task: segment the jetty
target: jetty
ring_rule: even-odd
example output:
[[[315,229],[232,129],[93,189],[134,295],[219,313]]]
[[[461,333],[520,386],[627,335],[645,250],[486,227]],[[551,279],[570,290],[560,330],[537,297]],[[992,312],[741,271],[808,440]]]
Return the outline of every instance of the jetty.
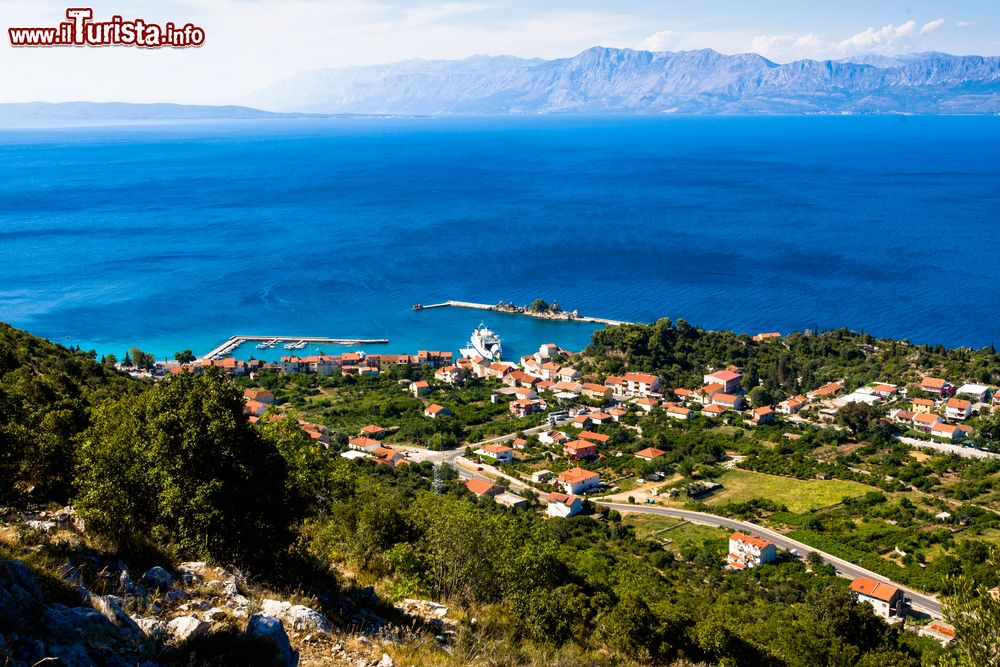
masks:
[[[489,304],[452,300],[448,300],[444,302],[414,306],[414,310],[421,310],[446,307],[455,307],[490,311],[516,315],[521,315],[554,321],[567,321],[604,324],[613,326],[631,324],[630,322],[616,320],[605,318],[584,316],[574,312],[561,311],[557,313],[545,312],[535,312],[522,308],[512,308],[508,306],[502,307],[498,304]]]
[[[230,353],[245,343],[255,341],[259,343],[257,347],[263,349],[260,344],[264,344],[263,348],[271,348],[280,343],[291,343],[292,347],[287,349],[301,349],[310,344],[341,345],[350,346],[376,344],[388,344],[389,338],[372,339],[352,338],[309,337],[299,336],[275,336],[237,335],[230,338],[201,357],[203,361],[218,359]]]

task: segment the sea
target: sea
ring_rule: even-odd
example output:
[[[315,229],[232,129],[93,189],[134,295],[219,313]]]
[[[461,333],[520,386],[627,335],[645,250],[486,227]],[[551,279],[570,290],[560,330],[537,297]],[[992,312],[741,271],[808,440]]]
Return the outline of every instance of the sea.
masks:
[[[369,353],[459,349],[482,320],[503,338],[507,358],[532,352],[543,342],[581,350],[599,325],[550,321],[458,308],[413,311],[412,305],[454,300],[527,304],[537,297],[585,315],[640,322],[670,317],[708,328],[749,333],[847,328],[924,343],[980,347],[1000,339],[1000,117],[825,116],[805,117],[507,117],[319,118],[0,129],[0,319],[57,342],[120,356],[133,345],[164,359],[185,348],[202,355],[234,334],[389,339],[389,344],[364,346]],[[277,358],[288,351],[238,348],[237,357]],[[323,344],[296,354],[355,350]]]

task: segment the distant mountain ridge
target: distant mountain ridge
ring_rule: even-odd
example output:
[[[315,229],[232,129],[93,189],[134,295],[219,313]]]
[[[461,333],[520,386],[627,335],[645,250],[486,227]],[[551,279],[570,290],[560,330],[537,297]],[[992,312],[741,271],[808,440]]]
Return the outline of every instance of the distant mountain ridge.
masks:
[[[780,65],[755,54],[724,55],[710,49],[682,52],[655,52],[595,47],[570,58],[548,60],[486,55],[451,61],[410,60],[391,64],[306,71],[276,83],[247,99],[253,106],[282,111],[333,113],[412,114],[675,113],[713,114],[726,113],[873,113],[1000,114],[1000,58],[929,53],[894,56],[867,55],[838,61],[802,60]]]

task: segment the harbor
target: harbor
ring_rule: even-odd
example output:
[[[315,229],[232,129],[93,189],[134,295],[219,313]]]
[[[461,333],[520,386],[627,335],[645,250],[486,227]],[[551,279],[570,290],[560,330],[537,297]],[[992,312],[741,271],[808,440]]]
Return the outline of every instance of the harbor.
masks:
[[[231,353],[244,344],[250,342],[257,342],[256,349],[271,349],[284,342],[285,349],[293,350],[302,349],[311,344],[322,344],[351,346],[375,344],[389,344],[389,338],[370,339],[356,338],[307,337],[299,336],[270,336],[239,335],[231,337],[221,344],[202,356],[202,360],[212,360],[221,358]]]
[[[517,315],[522,315],[552,321],[566,321],[603,324],[612,326],[630,324],[629,322],[597,317],[583,316],[574,311],[560,311],[555,313],[547,311],[541,312],[532,311],[525,307],[519,307],[508,304],[499,303],[494,305],[456,300],[448,300],[443,302],[424,305],[418,303],[412,309],[416,311],[438,308],[452,307],[473,309]]]

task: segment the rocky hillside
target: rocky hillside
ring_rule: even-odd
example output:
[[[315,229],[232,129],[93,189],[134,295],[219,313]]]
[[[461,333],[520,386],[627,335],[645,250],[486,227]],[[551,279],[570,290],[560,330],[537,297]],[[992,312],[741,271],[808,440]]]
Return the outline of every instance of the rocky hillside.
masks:
[[[855,58],[850,61],[798,61],[780,65],[755,54],[724,55],[709,49],[686,52],[654,52],[594,47],[571,58],[548,60],[479,56],[457,61],[408,61],[385,65],[309,71],[279,82],[248,99],[249,103],[268,109],[288,111],[407,114],[622,113],[1000,113],[1000,58],[929,53],[899,58]]]
[[[16,667],[46,664],[80,667],[169,664],[348,665],[355,667],[391,667],[395,663],[383,647],[402,636],[397,627],[437,626],[443,640],[451,624],[445,607],[424,601],[408,601],[399,609],[382,604],[371,589],[359,590],[330,602],[340,610],[334,621],[312,607],[307,600],[287,599],[272,590],[262,589],[235,572],[201,562],[183,562],[174,567],[134,568],[116,557],[89,547],[83,524],[71,507],[24,514],[7,509],[0,535],[0,557],[0,575],[0,664]]]

